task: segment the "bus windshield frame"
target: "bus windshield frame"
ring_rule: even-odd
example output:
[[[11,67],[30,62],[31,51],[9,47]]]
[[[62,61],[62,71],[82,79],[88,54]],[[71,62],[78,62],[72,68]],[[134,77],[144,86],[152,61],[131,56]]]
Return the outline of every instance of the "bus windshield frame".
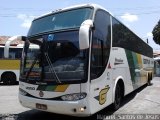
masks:
[[[72,84],[83,83],[87,81],[88,75],[88,57],[89,51],[88,49],[84,50],[80,50],[79,47],[78,30],[73,31],[61,32],[56,33],[48,34],[41,36],[42,38],[40,39],[36,37],[30,38],[25,43],[24,49],[23,52],[21,68],[21,81],[33,84],[46,83],[47,85],[58,84],[67,84],[71,83]],[[36,51],[30,49],[30,45],[38,45],[39,47]],[[50,41],[49,39],[48,39],[50,35],[54,35],[55,39]],[[32,56],[31,58],[29,54],[32,50]]]
[[[82,7],[84,8],[79,8],[68,10],[59,11],[48,15],[46,15],[37,19],[36,19],[33,21],[28,33],[28,37],[30,36],[34,36],[40,34],[49,33],[47,32],[57,31],[73,29],[78,28],[81,26],[82,22],[88,19],[92,19],[93,13],[93,8],[91,7]]]

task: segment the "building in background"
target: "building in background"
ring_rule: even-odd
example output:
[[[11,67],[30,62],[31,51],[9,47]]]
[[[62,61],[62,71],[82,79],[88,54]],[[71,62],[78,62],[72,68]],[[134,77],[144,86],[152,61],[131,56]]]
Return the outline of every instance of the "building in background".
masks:
[[[0,36],[0,45],[3,46],[4,46],[7,40],[11,37],[13,36]],[[11,46],[15,46],[19,44],[23,44],[25,42],[18,40],[14,40],[16,41],[11,42]]]

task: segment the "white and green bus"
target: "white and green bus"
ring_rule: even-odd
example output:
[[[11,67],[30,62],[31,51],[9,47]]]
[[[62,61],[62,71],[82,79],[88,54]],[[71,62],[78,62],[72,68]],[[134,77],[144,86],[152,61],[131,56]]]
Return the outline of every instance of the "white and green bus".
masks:
[[[149,83],[152,78],[154,62],[153,61],[153,52],[152,48],[131,31],[108,12],[107,10],[100,6],[93,4],[86,4],[65,8],[34,19],[27,36],[25,39],[25,45],[22,54],[21,69],[19,87],[19,102],[25,107],[61,114],[76,116],[89,116],[112,104],[115,110],[119,108],[123,97],[145,84]],[[31,44],[39,45],[38,50],[34,51],[30,47]],[[32,57],[28,52],[32,51]]]

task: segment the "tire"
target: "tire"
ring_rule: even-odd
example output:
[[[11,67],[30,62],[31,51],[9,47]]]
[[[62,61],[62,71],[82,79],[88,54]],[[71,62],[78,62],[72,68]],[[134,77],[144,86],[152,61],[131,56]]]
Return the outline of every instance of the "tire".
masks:
[[[119,109],[121,104],[122,99],[122,95],[121,90],[122,92],[120,85],[121,84],[117,84],[115,92],[115,99],[113,105],[113,110],[115,111]]]
[[[151,84],[152,77],[152,73],[150,73],[149,75],[148,73],[148,78],[147,85],[150,86]]]

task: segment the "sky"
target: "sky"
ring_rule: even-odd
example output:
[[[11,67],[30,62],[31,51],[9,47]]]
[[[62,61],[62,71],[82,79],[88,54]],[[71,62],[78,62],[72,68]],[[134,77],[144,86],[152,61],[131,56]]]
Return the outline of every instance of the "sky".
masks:
[[[149,41],[149,45],[153,47],[154,50],[160,50],[160,46],[154,43],[152,33],[153,27],[157,24],[160,19],[160,0],[1,0],[0,9],[0,36],[7,36],[22,35],[26,36],[28,31],[31,24],[31,21],[36,17],[54,10],[59,9],[70,6],[79,4],[92,3],[100,5],[107,9],[110,13],[111,13],[119,20],[123,23],[141,38],[145,41],[146,41],[147,37]]]

